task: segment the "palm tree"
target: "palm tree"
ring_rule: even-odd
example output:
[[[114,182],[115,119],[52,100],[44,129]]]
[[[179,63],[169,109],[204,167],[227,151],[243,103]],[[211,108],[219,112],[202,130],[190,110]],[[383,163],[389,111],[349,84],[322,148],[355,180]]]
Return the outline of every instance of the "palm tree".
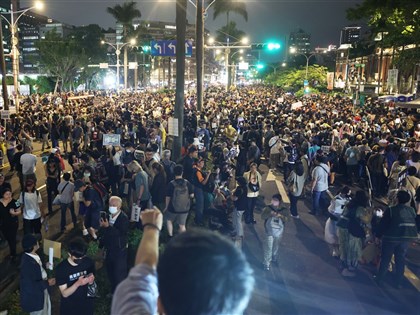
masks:
[[[217,0],[214,4],[213,20],[214,20],[220,15],[226,13],[226,18],[227,20],[226,25],[229,25],[230,19],[230,13],[233,12],[237,14],[242,16],[245,20],[246,21],[248,21],[248,15],[245,2],[242,2],[234,0]]]
[[[122,4],[123,5],[118,4],[113,7],[108,7],[107,12],[113,16],[117,21],[123,25],[123,32],[124,40],[127,40],[127,35],[129,30],[132,26],[132,21],[136,18],[140,18],[141,14],[140,10],[136,8],[136,2],[132,1],[130,2],[126,2]],[[128,48],[126,45],[124,48],[124,87],[127,88],[127,80],[128,78],[127,74],[128,52]]]

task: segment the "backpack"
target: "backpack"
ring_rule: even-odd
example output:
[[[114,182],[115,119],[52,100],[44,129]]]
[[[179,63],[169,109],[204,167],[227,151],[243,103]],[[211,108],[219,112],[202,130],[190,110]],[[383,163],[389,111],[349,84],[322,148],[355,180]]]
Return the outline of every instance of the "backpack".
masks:
[[[108,197],[109,193],[106,188],[102,183],[99,182],[92,184],[92,188],[98,193],[100,197],[102,202],[102,206],[106,206],[105,205],[108,200]]]
[[[190,196],[188,188],[188,181],[184,179],[182,183],[178,183],[174,180],[172,182],[174,186],[174,189],[171,202],[175,213],[188,213],[190,208]]]

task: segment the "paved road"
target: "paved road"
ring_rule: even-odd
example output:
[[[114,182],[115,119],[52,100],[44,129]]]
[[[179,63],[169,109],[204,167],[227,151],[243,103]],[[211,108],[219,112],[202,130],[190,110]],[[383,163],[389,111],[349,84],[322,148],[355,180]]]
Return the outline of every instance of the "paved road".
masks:
[[[262,267],[262,252],[264,236],[263,226],[259,213],[255,216],[258,224],[245,226],[245,237],[243,249],[254,269],[257,281],[256,288],[251,301],[245,314],[396,314],[420,314],[420,305],[419,292],[406,280],[401,290],[394,289],[390,282],[382,288],[377,287],[372,278],[373,266],[360,266],[356,277],[351,279],[340,276],[339,261],[330,256],[327,244],[323,241],[324,225],[325,219],[307,214],[310,206],[309,201],[299,201],[298,207],[301,220],[292,219],[287,222],[283,239],[281,245],[278,265],[273,267],[270,271],[264,271]],[[262,186],[262,193],[265,203],[269,203],[272,195],[282,190],[280,182],[272,181],[273,175],[267,176],[268,170],[262,166],[264,182]],[[277,176],[278,181],[282,178]]]

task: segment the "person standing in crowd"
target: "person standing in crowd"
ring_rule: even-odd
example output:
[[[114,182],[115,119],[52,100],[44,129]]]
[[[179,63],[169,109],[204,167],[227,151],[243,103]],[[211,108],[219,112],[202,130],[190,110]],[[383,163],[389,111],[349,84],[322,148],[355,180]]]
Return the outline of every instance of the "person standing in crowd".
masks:
[[[6,139],[7,149],[6,153],[10,166],[10,171],[14,171],[15,169],[15,162],[14,157],[16,145],[16,139],[14,135],[12,130],[8,130],[6,135]]]
[[[296,162],[299,158],[299,150],[297,146],[297,142],[296,139],[292,138],[289,145],[285,147],[284,148],[286,154],[285,157],[283,165],[284,167],[284,178],[286,178],[287,179],[290,173],[293,169]]]
[[[362,251],[363,239],[366,237],[365,224],[362,219],[366,216],[368,201],[367,194],[363,191],[359,190],[355,194],[354,198],[350,200],[346,206],[340,219],[337,223],[339,240],[340,258],[343,266],[342,275],[346,277],[354,277],[360,260],[362,256]]]
[[[235,238],[243,240],[244,234],[242,220],[244,214],[248,207],[248,193],[247,182],[244,177],[237,177],[237,183],[238,185],[234,191],[232,195],[232,199],[234,202],[233,220],[233,224],[235,231]]]
[[[305,183],[304,168],[302,163],[299,159],[294,165],[294,169],[291,172],[287,180],[288,187],[292,187],[289,189],[290,207],[290,211],[292,218],[299,219],[300,217],[297,210],[297,205],[299,198],[302,194],[304,189]]]
[[[8,244],[12,261],[13,263],[16,259],[16,239],[18,228],[18,216],[22,214],[20,203],[12,198],[12,190],[6,187],[1,191],[0,208],[0,229]]]
[[[328,189],[328,180],[330,172],[330,168],[327,164],[328,162],[328,158],[324,156],[320,156],[317,160],[318,164],[314,168],[312,171],[312,181],[311,185],[312,197],[312,209],[309,214],[316,215],[322,215],[321,204],[323,200],[326,204],[326,192]]]
[[[151,197],[150,194],[148,176],[137,161],[133,161],[128,165],[127,170],[134,175],[132,175],[132,190],[131,194],[132,198],[132,205],[136,204],[142,208],[140,209],[146,209]]]
[[[346,149],[344,156],[345,162],[346,160],[347,174],[347,179],[349,184],[352,184],[354,182],[358,182],[359,180],[359,165],[360,153],[359,149],[356,145],[355,141],[351,140],[350,142],[349,140],[349,148]]]
[[[348,186],[344,186],[341,190],[339,194],[332,199],[329,207],[328,208],[329,217],[326,222],[324,232],[324,237],[325,241],[329,244],[331,251],[332,257],[339,257],[340,255],[339,247],[338,232],[336,224],[343,212],[345,207],[351,199],[351,192]]]
[[[61,294],[60,311],[60,315],[72,315],[77,314],[90,315],[94,315],[94,298],[88,296],[88,286],[93,284],[95,279],[95,268],[94,263],[90,258],[86,256],[87,250],[87,244],[82,240],[75,239],[68,245],[68,258],[60,263],[56,269],[56,283],[58,286]]]
[[[262,183],[262,175],[258,172],[257,167],[258,167],[256,163],[251,163],[249,172],[244,173],[244,177],[247,183],[247,188],[248,206],[245,212],[245,224],[255,224],[256,222],[254,218],[254,211],[261,187]]]
[[[74,203],[73,198],[74,200],[74,184],[70,180],[71,175],[67,172],[63,174],[63,180],[58,186],[58,191],[60,195],[60,201],[61,215],[60,228],[61,232],[65,232],[66,221],[66,217],[67,209],[69,209],[74,227],[74,229],[77,225],[77,218],[75,212]]]
[[[47,150],[51,148],[48,140],[50,129],[47,118],[44,118],[42,122],[41,123],[39,128],[42,139],[42,150],[43,152],[46,147]]]
[[[0,173],[0,193],[3,189],[8,188],[11,190],[12,190],[11,184],[9,182],[5,181],[5,177],[3,173]]]
[[[200,157],[195,163],[194,168],[194,172],[192,182],[194,186],[195,208],[195,224],[202,226],[204,223],[204,213],[206,209],[206,204],[205,200],[206,200],[205,192],[204,188],[209,180],[211,173],[203,171],[204,165],[204,160]]]
[[[387,165],[384,153],[385,151],[384,147],[380,147],[376,145],[372,148],[373,154],[369,158],[367,162],[367,166],[369,171],[372,184],[373,192],[376,197],[380,197],[386,194],[386,181],[387,183],[386,175],[383,171],[387,169]]]
[[[23,146],[20,144],[19,143],[16,147],[16,152],[14,153],[13,160],[13,164],[19,179],[20,187],[22,191],[24,187],[24,183],[22,169],[22,165],[20,160],[22,155],[24,154],[22,150],[23,150]]]
[[[53,212],[53,208],[52,210],[54,196],[58,194],[58,184],[60,183],[61,171],[58,158],[54,157],[54,153],[51,153],[45,165],[45,173],[46,181],[47,197],[48,213],[50,216]]]
[[[171,151],[169,150],[164,150],[163,153],[161,163],[163,166],[165,171],[167,184],[168,183],[171,182],[175,177],[174,173],[174,169],[176,165],[176,163],[172,161],[171,160]]]
[[[184,158],[182,162],[183,168],[183,177],[191,183],[193,183],[194,173],[194,162],[198,157],[198,150],[196,146],[192,146],[188,148],[187,154]]]
[[[399,184],[398,181],[400,173],[406,169],[406,162],[407,162],[405,153],[400,153],[397,160],[393,162],[392,166],[391,166],[388,178],[389,178],[389,188],[388,192],[392,191],[390,190],[398,189]]]
[[[173,237],[173,224],[178,222],[179,228],[179,233],[186,232],[186,223],[191,204],[191,200],[194,196],[194,190],[192,184],[185,179],[183,179],[183,169],[182,165],[175,165],[174,171],[175,179],[171,181],[168,185],[166,192],[166,204],[163,212],[165,213],[166,219],[166,224],[168,232],[169,237]]]
[[[30,146],[26,146],[24,150],[25,153],[21,156],[20,161],[20,163],[22,166],[23,183],[26,183],[26,180],[30,178],[31,179],[33,179],[36,183],[36,178],[35,169],[36,171],[37,158],[36,156],[32,154],[32,147]]]
[[[262,212],[261,217],[264,222],[264,227],[266,235],[264,246],[264,256],[263,263],[264,269],[268,271],[270,268],[271,263],[277,263],[279,245],[284,232],[284,224],[287,218],[287,209],[282,206],[282,199],[280,194],[273,195],[271,200],[271,204],[265,207]]]
[[[243,254],[228,241],[216,233],[202,230],[190,231],[179,235],[169,242],[160,259],[158,249],[159,235],[162,225],[162,216],[159,209],[144,211],[141,215],[141,219],[144,225],[144,235],[138,248],[135,265],[128,276],[118,287],[113,298],[111,310],[111,315],[134,314],[241,314],[247,306],[254,286],[253,272]],[[193,289],[198,282],[206,283],[206,290],[199,290]],[[228,281],[220,281],[221,274]],[[210,267],[202,261],[212,262]]]
[[[99,228],[100,220],[100,212],[104,210],[104,205],[102,199],[99,192],[90,185],[81,180],[76,180],[74,187],[74,191],[78,191],[82,192],[83,196],[82,202],[85,208],[84,226],[88,231],[91,236],[94,240],[97,240],[97,232]]]
[[[24,251],[21,262],[20,269],[20,304],[23,310],[31,315],[51,315],[51,305],[50,296],[47,288],[55,285],[55,278],[48,279],[47,274],[43,266],[41,259],[37,253],[37,252],[40,247],[36,237],[31,234],[26,234],[22,240],[22,247]],[[45,267],[49,268],[49,262]]]
[[[23,216],[23,222],[24,234],[34,234],[41,235],[41,228],[42,224],[41,219],[45,217],[45,215],[42,211],[40,205],[42,202],[42,198],[40,193],[36,188],[35,183],[33,179],[27,179],[26,183],[25,188],[21,193],[19,198],[19,202],[22,208]]]
[[[159,209],[163,209],[165,207],[166,187],[167,189],[166,176],[165,171],[163,165],[159,163],[154,163],[152,166],[152,170],[154,173],[154,179],[151,186],[150,191],[151,196],[153,205],[159,208]]]
[[[74,142],[72,144],[73,148],[76,144],[77,148],[81,145],[82,139],[84,135],[84,131],[81,125],[81,123],[80,121],[76,121],[76,124],[71,133],[72,137],[72,141]]]
[[[389,207],[384,213],[382,218],[379,223],[378,231],[376,236],[382,239],[381,262],[375,280],[381,286],[388,271],[389,264],[393,254],[395,258],[395,284],[397,288],[401,288],[404,277],[405,261],[405,256],[410,242],[418,238],[416,226],[416,213],[414,209],[407,205],[410,201],[411,197],[409,193],[401,190],[397,194],[397,205]]]
[[[108,276],[111,286],[111,293],[113,294],[119,283],[126,278],[128,270],[127,260],[127,256],[129,221],[128,217],[122,210],[122,199],[116,196],[111,196],[109,200],[109,216],[101,217],[100,221],[100,225],[103,231],[103,233],[100,239],[100,247],[103,247],[105,251],[105,264]]]
[[[250,141],[250,144],[247,151],[247,165],[248,165],[250,169],[252,164],[253,164],[257,165],[257,169],[260,164],[261,151],[260,150],[256,143],[256,140],[252,138]]]

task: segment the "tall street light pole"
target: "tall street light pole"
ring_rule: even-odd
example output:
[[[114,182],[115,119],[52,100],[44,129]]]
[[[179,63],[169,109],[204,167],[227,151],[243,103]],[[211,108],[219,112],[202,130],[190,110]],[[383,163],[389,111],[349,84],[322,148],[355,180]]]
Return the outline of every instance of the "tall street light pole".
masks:
[[[311,57],[316,56],[316,53],[312,54],[308,56],[306,54],[297,52],[296,48],[292,47],[291,49],[290,47],[290,53],[297,55],[301,55],[305,57],[306,59],[306,66],[305,77],[306,81],[308,79],[308,75],[309,61]]]
[[[34,9],[42,10],[43,6],[43,2],[36,2],[34,6],[28,8],[23,10],[14,11],[17,2],[16,0],[12,0],[10,6],[10,13],[2,13],[1,17],[9,24],[11,33],[11,52],[10,56],[12,57],[12,68],[14,84],[14,103],[17,113],[19,110],[19,55],[20,55],[18,47],[17,27],[19,19],[28,11]],[[6,18],[3,14],[10,14],[10,21]],[[19,14],[17,17],[14,15]]]
[[[120,87],[120,59],[121,49],[127,45],[135,45],[136,43],[135,39],[131,39],[130,41],[122,44],[118,43],[115,45],[111,43],[105,41],[101,41],[101,44],[105,44],[113,48],[115,51],[117,59],[116,62],[116,87],[117,93],[119,93]],[[126,71],[127,71],[125,67],[124,69]]]
[[[0,17],[0,66],[2,77],[2,91],[4,104],[3,108],[6,110],[9,110],[9,103],[7,87],[6,76],[6,69],[4,52],[3,41],[2,22]]]

